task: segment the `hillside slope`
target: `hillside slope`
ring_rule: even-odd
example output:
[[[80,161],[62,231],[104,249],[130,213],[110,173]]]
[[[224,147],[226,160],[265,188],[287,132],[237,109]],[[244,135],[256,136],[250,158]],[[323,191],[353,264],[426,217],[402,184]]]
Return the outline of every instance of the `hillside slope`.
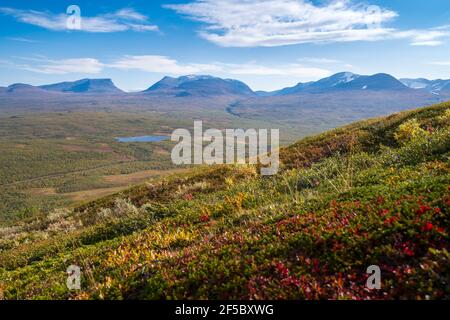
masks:
[[[277,176],[261,178],[252,166],[198,168],[190,173],[135,187],[127,191],[71,209],[56,211],[44,218],[0,230],[0,295],[8,299],[24,298],[87,299],[171,299],[186,298],[219,299],[449,299],[448,282],[450,275],[449,235],[450,177],[450,102],[429,107],[356,123],[318,136],[308,138],[281,150],[283,168]],[[73,263],[82,268],[82,290],[71,292],[66,288],[66,268]],[[381,267],[382,290],[365,289],[366,270],[371,264]]]

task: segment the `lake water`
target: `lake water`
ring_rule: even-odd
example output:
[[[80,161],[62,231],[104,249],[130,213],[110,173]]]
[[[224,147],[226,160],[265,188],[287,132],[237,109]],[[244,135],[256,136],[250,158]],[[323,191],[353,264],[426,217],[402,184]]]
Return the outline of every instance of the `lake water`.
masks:
[[[167,140],[171,137],[165,136],[159,136],[153,135],[150,135],[146,136],[126,137],[120,137],[116,138],[117,141],[126,143],[133,142],[158,142],[166,140]]]

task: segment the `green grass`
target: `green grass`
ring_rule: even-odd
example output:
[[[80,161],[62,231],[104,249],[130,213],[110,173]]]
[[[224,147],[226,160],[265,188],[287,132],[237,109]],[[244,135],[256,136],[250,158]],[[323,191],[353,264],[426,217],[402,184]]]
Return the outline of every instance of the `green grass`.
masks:
[[[118,185],[104,180],[104,176],[134,173],[149,170],[171,170],[175,168],[170,160],[170,153],[173,143],[166,141],[158,143],[119,143],[113,138],[126,136],[136,136],[154,134],[165,134],[170,135],[175,128],[190,128],[193,124],[193,119],[198,117],[198,113],[186,114],[173,111],[169,113],[139,110],[134,107],[130,111],[118,110],[103,111],[83,110],[72,112],[34,113],[30,112],[13,115],[3,115],[0,119],[0,196],[0,226],[7,226],[40,214],[46,214],[54,208],[76,204],[71,193],[82,191],[95,193],[99,190],[118,187]],[[203,114],[207,118],[216,120],[205,120],[205,127],[227,128],[232,121],[236,126],[249,127],[269,127],[267,123],[230,117],[225,111],[214,110]],[[288,129],[283,132],[284,143],[302,135],[294,129]]]
[[[274,177],[260,177],[253,166],[225,166],[198,168],[187,173],[158,180],[71,209],[54,211],[49,215],[37,215],[28,221],[0,229],[0,294],[7,299],[193,299],[448,299],[449,262],[450,150],[450,103],[433,106],[361,122],[306,139],[281,150],[282,170]],[[82,291],[69,291],[66,287],[66,269],[71,263],[82,267]],[[366,268],[374,264],[380,266],[382,273],[382,290],[365,289]],[[414,118],[419,126],[414,128]]]

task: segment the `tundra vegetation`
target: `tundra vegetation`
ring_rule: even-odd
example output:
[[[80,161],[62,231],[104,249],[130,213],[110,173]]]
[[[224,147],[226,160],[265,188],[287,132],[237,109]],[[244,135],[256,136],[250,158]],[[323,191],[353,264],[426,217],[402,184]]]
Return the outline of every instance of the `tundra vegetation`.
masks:
[[[280,150],[281,168],[276,176],[263,177],[258,174],[259,167],[249,165],[200,167],[181,174],[161,178],[100,199],[64,209],[56,209],[45,215],[35,215],[26,222],[11,224],[0,229],[0,296],[11,299],[320,299],[449,299],[450,259],[449,249],[450,165],[450,102],[359,122],[315,136],[309,137]],[[67,267],[73,264],[81,267],[81,290],[71,291],[66,287]],[[367,277],[366,270],[369,265],[378,265],[381,270],[381,290],[370,290],[365,287]]]
[[[198,117],[199,113],[173,112],[169,114],[153,111],[140,111],[135,108],[126,111],[94,109],[51,112],[26,112],[9,115],[0,101],[0,226],[8,226],[27,219],[48,214],[52,210],[59,207],[73,206],[82,201],[88,201],[123,190],[132,185],[142,183],[152,178],[174,173],[180,168],[173,165],[170,155],[174,143],[163,141],[155,143],[120,143],[114,138],[150,135],[170,135],[177,128],[191,128],[193,124],[193,116]],[[221,114],[204,112],[203,116],[209,120],[204,120],[205,128],[230,128],[231,122],[239,128],[271,128],[268,123],[245,119],[241,120]],[[294,141],[305,134],[299,130],[285,129],[284,143]]]

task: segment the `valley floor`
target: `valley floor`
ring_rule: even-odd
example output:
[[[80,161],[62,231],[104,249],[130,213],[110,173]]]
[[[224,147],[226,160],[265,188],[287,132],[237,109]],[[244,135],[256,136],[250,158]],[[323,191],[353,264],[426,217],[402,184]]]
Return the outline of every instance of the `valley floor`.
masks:
[[[169,114],[132,109],[125,111],[115,110],[103,111],[87,110],[52,112],[47,113],[27,112],[9,116],[1,115],[0,120],[0,197],[0,226],[6,226],[47,214],[55,208],[74,205],[123,190],[129,187],[160,176],[177,172],[180,168],[173,165],[169,155],[174,143],[167,141],[152,143],[122,143],[115,141],[116,137],[138,136],[152,134],[170,136],[175,128],[191,128],[194,120],[189,117],[199,116],[195,112],[188,117],[180,116],[176,111]],[[267,123],[250,120],[231,118],[224,112],[215,111],[215,121],[209,120],[205,125],[220,128],[226,127],[230,121],[243,128],[260,126],[267,127]],[[285,129],[283,136],[284,142],[294,141],[303,134],[293,129]],[[209,115],[204,111],[204,116],[209,119]]]

